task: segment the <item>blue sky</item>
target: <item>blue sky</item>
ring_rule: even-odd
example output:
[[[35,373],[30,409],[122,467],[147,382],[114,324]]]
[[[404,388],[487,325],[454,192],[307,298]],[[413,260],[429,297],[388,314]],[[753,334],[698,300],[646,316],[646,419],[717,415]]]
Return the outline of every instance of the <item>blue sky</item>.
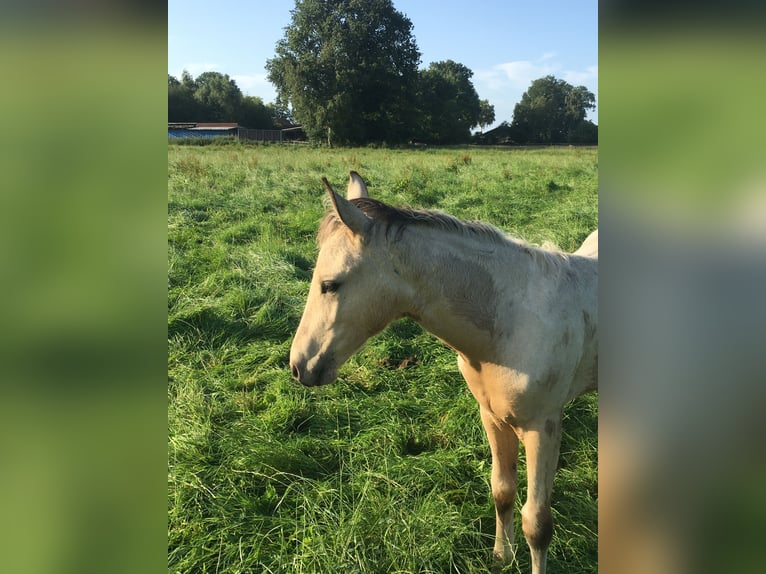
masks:
[[[421,53],[421,67],[426,67],[432,62],[450,59],[463,64],[475,72],[472,80],[480,98],[487,99],[495,107],[496,125],[505,120],[511,121],[514,107],[533,80],[551,74],[574,85],[584,85],[598,97],[598,0],[572,1],[525,0],[394,0],[395,8],[409,17],[413,24],[413,34]],[[277,93],[266,78],[265,61],[274,56],[274,47],[290,23],[294,0],[219,0],[215,2],[196,0],[168,0],[168,72],[179,78],[184,68],[194,76],[206,71],[217,71],[231,76],[245,94],[262,97],[265,102],[273,102]],[[598,124],[598,108],[587,116]]]

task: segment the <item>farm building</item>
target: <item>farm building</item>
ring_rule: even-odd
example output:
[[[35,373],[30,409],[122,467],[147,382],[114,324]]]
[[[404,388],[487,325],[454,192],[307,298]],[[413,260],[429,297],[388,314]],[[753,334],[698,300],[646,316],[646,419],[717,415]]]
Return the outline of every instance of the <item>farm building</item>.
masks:
[[[234,137],[238,136],[239,127],[237,123],[208,123],[187,122],[183,123],[168,123],[168,138],[190,137],[207,138],[227,136]]]
[[[476,142],[480,144],[497,145],[506,145],[514,143],[511,137],[511,128],[509,122],[503,122],[498,126],[486,132],[476,135],[475,138]]]
[[[168,122],[168,138],[201,138],[232,137],[241,141],[249,140],[257,141],[281,142],[295,139],[296,132],[303,133],[301,126],[291,126],[287,128],[270,130],[245,128],[235,123],[174,122],[173,122]]]

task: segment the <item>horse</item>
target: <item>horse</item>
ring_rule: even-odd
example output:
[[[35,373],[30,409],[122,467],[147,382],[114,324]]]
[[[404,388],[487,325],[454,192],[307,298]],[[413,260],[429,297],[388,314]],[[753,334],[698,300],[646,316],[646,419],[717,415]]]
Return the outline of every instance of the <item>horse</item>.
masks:
[[[563,407],[574,397],[597,388],[598,348],[598,229],[573,253],[538,247],[510,237],[489,224],[462,221],[442,212],[395,208],[370,197],[363,178],[351,170],[345,199],[333,190],[326,178],[321,178],[332,205],[317,231],[319,250],[304,312],[290,348],[290,366],[293,377],[307,387],[329,384],[337,378],[339,367],[370,338],[396,319],[408,316],[456,351],[458,367],[478,405],[492,455],[491,490],[497,516],[493,555],[501,565],[515,557],[513,520],[519,441],[525,444],[528,482],[527,497],[521,509],[522,530],[530,550],[532,574],[545,574],[547,551],[553,535],[551,496],[560,447]]]

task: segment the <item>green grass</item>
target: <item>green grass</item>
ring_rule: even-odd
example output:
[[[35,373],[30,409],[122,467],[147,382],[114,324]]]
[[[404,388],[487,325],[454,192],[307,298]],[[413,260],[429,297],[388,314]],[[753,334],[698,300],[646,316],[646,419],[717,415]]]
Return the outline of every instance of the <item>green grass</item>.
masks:
[[[481,219],[535,243],[549,240],[572,251],[597,224],[597,149],[490,150],[473,148],[440,150],[323,149],[283,146],[174,146],[168,146],[168,277],[169,573],[486,572],[490,566],[495,513],[489,487],[490,455],[475,402],[458,372],[454,354],[409,319],[398,322],[373,339],[342,368],[339,382],[319,389],[306,389],[291,380],[288,364],[290,342],[302,312],[315,253],[314,235],[324,210],[322,175],[343,191],[351,168],[362,173],[373,196],[396,205],[442,209],[464,219]],[[549,558],[549,573],[596,572],[597,550],[597,396],[580,397],[567,408],[561,458],[553,495],[555,530]],[[519,560],[504,571],[529,572],[529,557],[516,512]],[[524,462],[519,467],[519,510],[526,492]]]

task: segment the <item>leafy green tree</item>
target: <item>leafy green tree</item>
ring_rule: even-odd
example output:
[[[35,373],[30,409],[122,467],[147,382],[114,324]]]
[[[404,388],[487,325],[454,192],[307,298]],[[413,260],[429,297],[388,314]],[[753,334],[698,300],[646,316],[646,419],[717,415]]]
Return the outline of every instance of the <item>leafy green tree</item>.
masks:
[[[589,120],[582,120],[571,130],[570,134],[569,143],[596,144],[598,143],[598,126]]]
[[[482,129],[487,126],[491,125],[495,120],[495,115],[494,106],[491,105],[487,99],[479,101],[480,107],[479,117],[476,125]]]
[[[415,89],[420,54],[413,36],[411,21],[393,7],[391,0],[296,0],[291,23],[284,36],[277,44],[275,57],[267,61],[268,77],[278,91],[277,108],[291,106],[294,117],[313,140],[326,138],[340,143],[357,144],[372,141],[398,142],[407,139],[413,122]]]
[[[595,96],[583,86],[575,87],[550,75],[533,81],[529,89],[523,94],[520,102],[516,104],[511,128],[514,141],[521,143],[560,143],[571,142],[585,118],[586,110],[595,108]]]
[[[243,96],[236,117],[238,123],[242,126],[257,129],[273,129],[276,115],[274,109],[264,104],[263,100],[259,97],[249,96]]]
[[[181,82],[173,76],[168,75],[168,122],[174,122],[195,121],[198,114],[198,104],[194,97],[194,85],[192,80],[191,85],[187,82]]]
[[[279,116],[277,109],[272,105],[265,105],[260,97],[244,96],[234,80],[227,75],[216,72],[205,72],[195,79],[186,71],[183,71],[181,81],[168,74],[168,122],[236,122],[245,127],[260,129],[273,129],[274,119]]]
[[[197,88],[197,84],[195,80],[191,74],[187,70],[183,70],[181,77],[181,85],[187,90],[191,92],[195,92]]]
[[[494,122],[494,110],[486,100],[482,103],[471,81],[473,72],[462,64],[449,60],[433,63],[426,69],[420,72],[418,88],[419,130],[418,138],[433,143],[448,144],[466,142],[470,137],[470,129],[489,117],[490,113]]]
[[[195,100],[200,104],[204,116],[198,121],[219,122],[232,122],[236,121],[243,95],[236,82],[227,75],[211,71],[200,74],[195,80],[196,88],[194,95]]]

